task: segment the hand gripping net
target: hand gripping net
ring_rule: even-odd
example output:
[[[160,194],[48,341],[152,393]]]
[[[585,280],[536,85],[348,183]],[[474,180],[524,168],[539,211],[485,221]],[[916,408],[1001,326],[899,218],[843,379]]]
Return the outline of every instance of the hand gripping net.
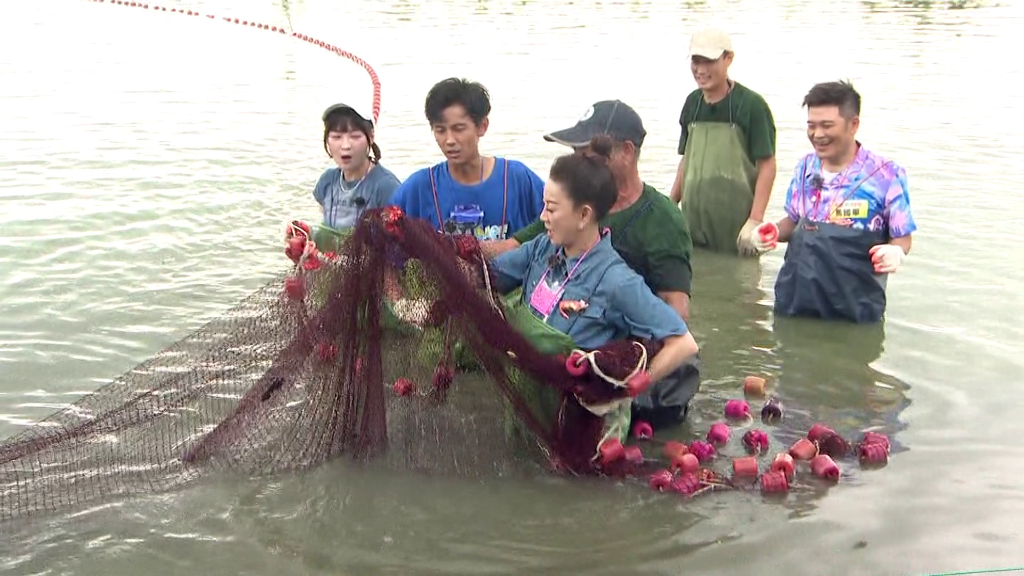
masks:
[[[81,505],[105,497],[152,493],[179,487],[210,470],[225,469],[246,474],[265,474],[309,467],[344,453],[360,461],[440,473],[494,475],[540,460],[569,473],[630,473],[628,468],[600,466],[597,446],[609,434],[600,415],[607,407],[628,405],[634,375],[643,371],[658,345],[649,342],[617,341],[595,352],[574,351],[563,335],[541,334],[561,347],[562,354],[532,343],[543,339],[513,327],[517,298],[501,299],[492,287],[493,279],[475,239],[439,235],[427,224],[391,208],[367,212],[337,253],[318,253],[302,227],[286,252],[298,263],[288,276],[275,280],[218,319],[75,404],[0,445],[0,519],[9,520],[42,511]],[[386,304],[396,293],[388,278],[398,278],[403,298]]]

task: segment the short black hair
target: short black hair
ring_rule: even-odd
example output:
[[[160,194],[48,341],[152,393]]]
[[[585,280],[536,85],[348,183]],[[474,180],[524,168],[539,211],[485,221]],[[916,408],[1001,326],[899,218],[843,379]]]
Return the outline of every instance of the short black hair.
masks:
[[[843,118],[849,119],[860,114],[861,106],[861,96],[849,81],[833,81],[815,84],[806,95],[803,101],[803,106],[810,108],[824,106],[837,106]]]
[[[614,145],[612,138],[606,135],[599,135],[592,139],[587,152],[581,151],[558,157],[552,165],[549,176],[551,180],[563,186],[575,205],[589,204],[595,212],[596,221],[600,221],[608,214],[618,197],[618,188],[612,173],[607,164]]]
[[[486,88],[478,82],[453,77],[441,81],[434,85],[428,93],[425,102],[425,114],[427,119],[432,125],[442,121],[444,111],[454,105],[462,105],[474,122],[478,126],[487,118],[491,110],[490,96]]]

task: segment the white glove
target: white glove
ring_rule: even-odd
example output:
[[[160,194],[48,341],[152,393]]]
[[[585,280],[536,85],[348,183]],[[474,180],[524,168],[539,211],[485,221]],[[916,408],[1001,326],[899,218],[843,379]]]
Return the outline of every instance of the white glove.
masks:
[[[755,244],[755,230],[762,222],[752,219],[748,219],[738,234],[736,241],[736,245],[740,255],[747,256],[755,256],[759,254]]]
[[[869,250],[874,268],[875,273],[879,274],[896,273],[901,266],[906,256],[902,248],[893,244],[881,244],[873,247]]]
[[[752,231],[751,236],[751,241],[754,248],[760,254],[774,249],[778,246],[779,230],[777,226],[774,222],[765,222]]]

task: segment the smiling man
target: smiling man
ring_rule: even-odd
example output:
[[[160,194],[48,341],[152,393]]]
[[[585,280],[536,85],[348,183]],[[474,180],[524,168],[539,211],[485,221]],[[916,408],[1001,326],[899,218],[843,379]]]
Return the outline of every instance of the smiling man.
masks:
[[[694,246],[753,257],[759,253],[753,246],[754,230],[763,220],[776,174],[775,148],[776,130],[772,112],[763,98],[757,93],[729,78],[728,71],[734,57],[731,38],[721,30],[709,28],[693,34],[690,46],[690,68],[698,87],[686,99],[679,119],[681,130],[678,153],[682,155],[670,194],[673,203],[682,203]]]
[[[389,203],[402,209],[407,215],[429,221],[440,230],[452,234],[471,234],[480,240],[503,240],[532,222],[542,210],[544,181],[520,161],[480,155],[479,144],[489,126],[490,101],[488,92],[482,84],[464,79],[450,78],[433,85],[426,98],[425,114],[439,148],[445,157],[445,161],[413,173],[395,192]]]
[[[807,110],[807,136],[815,150],[799,161],[787,192],[785,207],[786,216],[776,223],[767,222],[758,227],[755,244],[760,250],[772,249],[780,242],[789,242],[775,286],[775,313],[784,316],[804,316],[860,322],[877,322],[883,317],[886,306],[885,288],[888,274],[898,271],[912,245],[912,234],[917,228],[910,209],[909,188],[905,170],[894,162],[868,150],[857,139],[862,98],[848,82],[826,82],[813,86],[802,101]]]

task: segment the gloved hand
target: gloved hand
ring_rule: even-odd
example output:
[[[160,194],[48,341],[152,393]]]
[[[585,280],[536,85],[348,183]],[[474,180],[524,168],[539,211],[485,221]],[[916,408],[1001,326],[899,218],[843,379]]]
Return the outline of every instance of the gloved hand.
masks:
[[[893,244],[881,244],[872,247],[869,251],[874,267],[874,271],[879,274],[896,273],[901,266],[906,256],[902,248]]]
[[[752,233],[752,243],[754,247],[760,254],[774,249],[778,246],[779,230],[777,226],[774,222],[765,222],[757,227]]]
[[[762,222],[752,219],[748,219],[738,234],[736,241],[737,248],[740,254],[744,256],[757,256],[759,253],[754,244],[755,230]]]

